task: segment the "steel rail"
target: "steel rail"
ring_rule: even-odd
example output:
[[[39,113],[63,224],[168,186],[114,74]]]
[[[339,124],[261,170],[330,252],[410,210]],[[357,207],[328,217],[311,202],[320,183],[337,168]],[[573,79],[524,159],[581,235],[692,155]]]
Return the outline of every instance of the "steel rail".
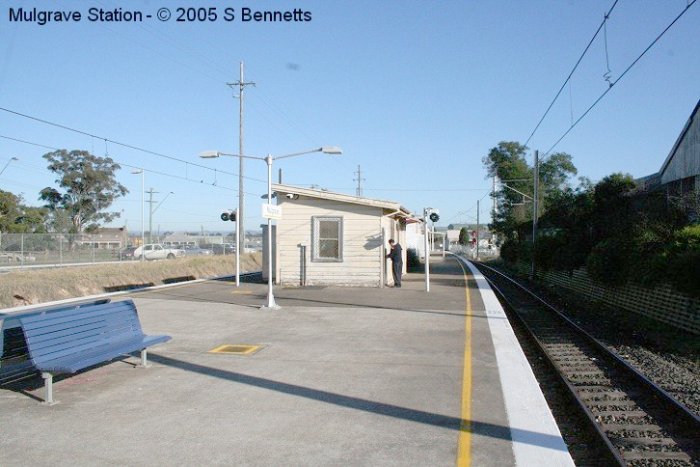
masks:
[[[544,358],[549,367],[553,369],[555,376],[568,390],[567,396],[575,403],[579,411],[589,422],[589,427],[592,431],[594,436],[605,448],[605,452],[609,457],[609,461],[620,466],[626,466],[626,462],[621,455],[619,450],[614,446],[602,428],[597,422],[594,415],[587,406],[585,402],[580,399],[577,392],[560,367],[550,354],[543,343],[537,337],[534,331],[517,311],[505,294],[493,281],[485,277],[492,289],[501,300],[509,311],[509,315],[515,318],[522,327],[526,330],[528,338],[532,341],[540,353]],[[478,267],[483,266],[479,262]]]
[[[658,396],[663,398],[676,407],[687,423],[696,427],[700,432],[700,417],[662,388],[645,376],[622,357],[614,351],[598,340],[568,317],[553,306],[520,283],[499,271],[480,262],[477,266],[486,268],[490,270],[511,282],[555,313],[602,351],[609,354],[616,362],[624,367],[632,373],[642,382],[647,385],[656,392]]]
[[[553,313],[578,335],[608,358],[614,366],[633,378],[639,384],[653,393],[655,397],[661,399],[680,423],[691,431],[700,432],[700,417],[632,366],[618,354],[606,346],[552,305],[516,280],[502,272],[478,262],[477,266],[493,273],[502,279],[507,281],[531,297],[537,302]],[[579,393],[563,373],[560,367],[550,354],[546,347],[535,335],[533,331],[520,314],[515,311],[515,306],[508,300],[503,292],[491,279],[486,278],[497,293],[501,296],[508,307],[523,325],[534,341],[560,376],[562,380],[599,434],[604,438],[606,447],[612,447],[617,454],[616,459],[622,465],[626,465],[618,449],[614,447],[600,424],[595,420],[595,416],[588,408],[585,402],[579,398]]]

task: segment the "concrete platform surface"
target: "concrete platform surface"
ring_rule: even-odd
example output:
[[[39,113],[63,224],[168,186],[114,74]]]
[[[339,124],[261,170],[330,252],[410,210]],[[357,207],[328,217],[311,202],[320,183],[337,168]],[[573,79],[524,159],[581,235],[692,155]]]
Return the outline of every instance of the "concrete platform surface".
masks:
[[[330,288],[274,288],[279,310],[262,310],[257,307],[265,302],[266,285],[244,283],[238,289],[229,281],[211,281],[132,293],[146,334],[170,334],[174,339],[149,351],[150,368],[138,368],[135,355],[70,376],[57,378],[54,387],[55,406],[42,406],[43,388],[40,378],[0,388],[0,466],[75,465],[324,465],[403,466],[494,465],[573,465],[530,372],[496,301],[483,295],[469,268],[450,256],[433,258],[430,294],[424,291],[423,274],[407,274],[402,289]],[[212,349],[225,345],[261,345],[258,352],[248,355],[209,353]]]

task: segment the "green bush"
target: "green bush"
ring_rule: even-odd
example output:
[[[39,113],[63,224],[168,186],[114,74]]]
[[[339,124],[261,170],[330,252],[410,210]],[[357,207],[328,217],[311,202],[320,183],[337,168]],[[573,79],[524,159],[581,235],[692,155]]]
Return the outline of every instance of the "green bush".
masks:
[[[538,270],[545,271],[549,271],[555,269],[563,269],[561,262],[562,255],[566,252],[567,248],[564,238],[560,235],[545,235],[547,236],[538,237],[535,246],[535,257]]]
[[[686,227],[676,233],[674,242],[671,248],[669,262],[668,277],[673,286],[680,291],[696,297],[700,297],[700,225]]]
[[[517,241],[512,239],[507,239],[503,244],[500,251],[500,255],[503,260],[509,263],[514,264],[518,262],[519,258],[519,246]]]
[[[655,229],[651,228],[640,229],[637,236],[631,240],[631,251],[629,260],[629,264],[634,266],[629,269],[630,277],[630,281],[637,283],[645,287],[651,288],[658,285],[663,282],[668,280],[669,254],[670,242]]]
[[[528,263],[531,261],[532,253],[531,242],[522,242],[512,239],[507,239],[501,247],[500,254],[502,259],[508,263],[515,264],[519,262]]]
[[[627,242],[615,238],[604,240],[595,245],[588,257],[587,262],[587,269],[588,273],[592,279],[605,285],[618,286],[623,284],[627,281],[629,268],[628,259],[630,255],[630,248]]]

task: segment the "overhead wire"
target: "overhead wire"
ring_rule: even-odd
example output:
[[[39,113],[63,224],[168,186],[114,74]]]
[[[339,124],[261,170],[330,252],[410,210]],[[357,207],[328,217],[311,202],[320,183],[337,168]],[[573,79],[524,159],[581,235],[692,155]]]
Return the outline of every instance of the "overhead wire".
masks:
[[[561,86],[537,124],[523,146],[527,146],[538,129],[554,105],[563,90],[575,72],[596,38],[605,25],[610,15],[620,0],[615,0],[613,4],[606,14],[604,18],[575,64],[571,71]]]
[[[126,163],[118,160],[111,156],[109,157],[121,166],[127,167],[133,169],[143,170],[148,173],[167,177],[185,181],[199,185],[205,183],[210,186],[211,184],[207,182],[160,171],[151,169],[144,168],[144,167]],[[0,138],[2,138],[51,150],[60,150],[59,148],[15,138],[0,134]],[[217,184],[218,185],[212,185],[217,188],[229,191],[238,191],[237,188],[229,187]],[[244,194],[255,196],[259,195],[259,193],[244,192]],[[223,171],[217,170],[218,173],[224,173]]]
[[[618,78],[611,82],[609,86],[587,109],[542,156],[543,157],[547,156],[583,119],[613,88],[642,58],[666,33],[698,0],[692,0],[687,5],[674,19],[637,57],[620,75]]]
[[[130,149],[175,161],[208,170],[218,172],[236,177],[239,174],[230,172],[219,170],[189,161],[150,150],[102,136],[95,135],[85,131],[69,127],[65,125],[53,122],[37,117],[32,116],[0,106],[0,110],[11,114],[19,116],[45,124],[80,134],[124,147]],[[245,176],[242,178],[267,184],[266,180]]]
[[[200,186],[203,182],[188,178],[151,169],[147,169],[142,167],[122,162],[112,157],[113,160],[122,166],[133,169],[144,170],[146,173],[163,176],[186,181]],[[59,150],[59,148],[47,145],[11,137],[4,135],[0,135],[0,138],[6,139],[51,150]],[[41,187],[13,180],[13,184],[27,188],[41,190]],[[33,171],[38,172],[42,168],[34,164],[29,164],[23,160],[18,166],[24,166],[35,167]],[[233,188],[221,185],[212,185],[216,188],[237,193],[237,188]],[[217,223],[221,221],[198,220],[191,222],[202,223]],[[257,197],[260,193],[253,193],[244,191],[244,194]],[[196,216],[201,214],[184,213],[178,209],[178,213]],[[173,224],[180,223],[183,221],[173,221]],[[131,202],[127,199],[123,199],[122,202]],[[163,209],[167,211],[168,209]]]

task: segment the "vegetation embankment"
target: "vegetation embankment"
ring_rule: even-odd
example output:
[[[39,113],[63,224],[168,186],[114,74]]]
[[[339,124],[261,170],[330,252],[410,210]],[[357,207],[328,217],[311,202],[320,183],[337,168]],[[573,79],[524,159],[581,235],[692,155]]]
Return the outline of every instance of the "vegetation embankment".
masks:
[[[28,269],[14,271],[0,275],[0,308],[42,303],[57,300],[80,297],[136,288],[211,277],[230,275],[234,274],[235,268],[233,256],[199,256],[195,257],[141,263],[137,261],[54,269]],[[241,255],[241,272],[260,271],[262,259],[260,252]]]
[[[569,154],[561,153],[551,155],[535,169],[525,161],[526,147],[516,142],[502,142],[483,159],[489,174],[501,180],[501,188],[494,193],[498,209],[491,226],[503,240],[500,257],[511,264],[522,263],[529,264],[534,258],[538,271],[565,271],[570,274],[583,267],[594,281],[607,286],[620,286],[630,283],[652,288],[663,283],[670,283],[676,290],[700,298],[700,248],[699,199],[695,191],[685,192],[673,187],[651,190],[644,189],[631,175],[618,173],[608,175],[596,184],[582,177],[577,187],[571,187],[570,179],[577,171]],[[539,225],[534,251],[532,238],[533,196],[537,196]],[[533,183],[536,174],[539,181],[539,191],[535,194]]]

